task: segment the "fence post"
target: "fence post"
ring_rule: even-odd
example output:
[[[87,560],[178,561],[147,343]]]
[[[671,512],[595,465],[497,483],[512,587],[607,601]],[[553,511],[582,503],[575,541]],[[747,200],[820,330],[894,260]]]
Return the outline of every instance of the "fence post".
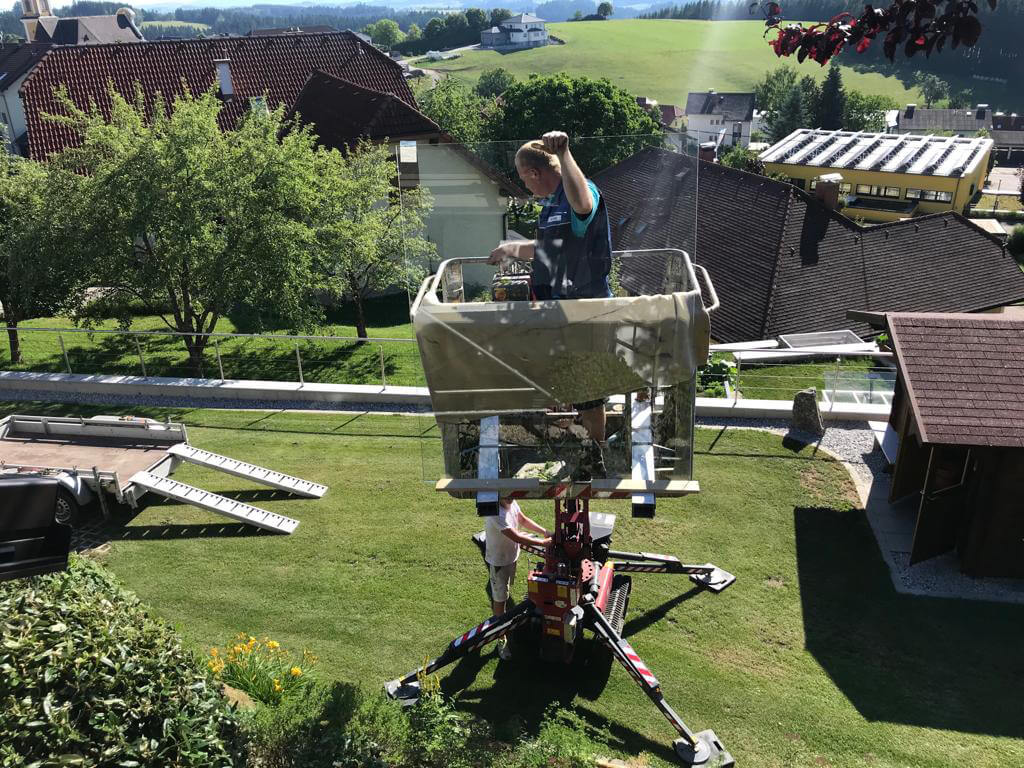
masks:
[[[838,386],[838,381],[840,370],[841,361],[842,359],[841,355],[837,355],[834,376],[831,399],[831,404],[830,408],[834,407],[836,390]]]
[[[737,357],[736,374],[734,389],[734,404],[738,402],[740,386],[740,376],[742,368],[742,358]]]
[[[62,334],[58,334],[60,344],[68,373],[71,375],[72,371]]]
[[[385,357],[384,355],[383,344],[379,344],[380,354],[381,371],[382,381],[382,386],[387,387],[386,380]]]
[[[215,337],[214,341],[215,345],[215,350],[221,382],[225,381],[223,366],[221,357],[219,349],[219,341]]]
[[[300,385],[304,386],[304,379],[300,349],[298,339],[295,342],[295,347],[297,362]]]
[[[143,354],[140,343],[137,336],[133,335],[132,337],[134,341],[137,351],[140,362],[143,377],[147,377],[146,367],[145,366]]]

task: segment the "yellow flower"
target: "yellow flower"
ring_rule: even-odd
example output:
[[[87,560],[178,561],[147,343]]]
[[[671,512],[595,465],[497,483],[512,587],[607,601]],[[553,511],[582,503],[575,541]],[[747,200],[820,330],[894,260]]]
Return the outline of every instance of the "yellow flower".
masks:
[[[267,647],[271,649],[276,649],[280,647],[280,644],[276,641],[271,640],[267,642]]]
[[[279,680],[276,677],[273,681],[273,688],[275,692],[282,692],[283,688]]]
[[[218,656],[218,648],[215,647],[210,649],[210,654],[213,658]]]
[[[301,675],[302,674],[302,670],[298,667],[297,666],[293,666],[290,671],[290,672],[293,677],[297,677]]]

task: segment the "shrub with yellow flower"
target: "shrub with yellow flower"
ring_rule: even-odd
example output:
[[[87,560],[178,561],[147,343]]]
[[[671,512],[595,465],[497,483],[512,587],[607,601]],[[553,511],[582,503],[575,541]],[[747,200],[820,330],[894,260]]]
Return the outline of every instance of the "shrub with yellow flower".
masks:
[[[280,643],[265,636],[259,639],[246,633],[241,633],[229,644],[225,645],[223,651],[218,648],[210,648],[208,667],[215,678],[247,693],[253,698],[267,704],[276,705],[287,697],[303,690],[310,684],[304,673],[316,664],[318,658],[307,650],[303,651],[301,661],[282,647]]]

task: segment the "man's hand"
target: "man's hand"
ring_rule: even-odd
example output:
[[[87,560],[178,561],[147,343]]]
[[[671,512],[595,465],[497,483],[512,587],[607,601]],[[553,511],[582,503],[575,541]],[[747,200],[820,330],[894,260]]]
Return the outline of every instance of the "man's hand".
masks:
[[[517,259],[519,254],[519,248],[518,243],[513,242],[509,243],[503,243],[493,249],[488,258],[488,263],[494,265],[498,265],[508,261]]]
[[[541,139],[547,151],[557,156],[561,159],[568,150],[568,136],[565,132],[559,131],[552,131],[544,134]]]
[[[548,537],[537,541],[538,546],[545,548],[549,547],[552,543],[552,538]]]

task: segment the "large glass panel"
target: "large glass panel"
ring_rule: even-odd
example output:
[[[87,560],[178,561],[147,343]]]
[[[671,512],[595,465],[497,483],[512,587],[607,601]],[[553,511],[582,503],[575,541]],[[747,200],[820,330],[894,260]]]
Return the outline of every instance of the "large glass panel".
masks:
[[[424,277],[412,307],[419,350],[437,422],[422,426],[424,478],[460,481],[448,489],[469,498],[485,486],[532,497],[568,480],[591,480],[594,495],[613,495],[613,489],[658,488],[669,494],[678,492],[692,476],[694,372],[706,360],[712,295],[705,276],[694,265],[700,168],[695,141],[682,134],[572,139],[569,150],[597,191],[595,217],[577,215],[571,197],[543,167],[521,179],[514,164],[521,141],[476,144],[426,143],[402,147],[399,168],[402,189],[420,189],[431,201],[421,240],[407,251],[421,254],[415,266]],[[487,258],[503,243],[501,254],[522,256],[490,265]],[[542,219],[541,195],[549,193],[556,198]]]

